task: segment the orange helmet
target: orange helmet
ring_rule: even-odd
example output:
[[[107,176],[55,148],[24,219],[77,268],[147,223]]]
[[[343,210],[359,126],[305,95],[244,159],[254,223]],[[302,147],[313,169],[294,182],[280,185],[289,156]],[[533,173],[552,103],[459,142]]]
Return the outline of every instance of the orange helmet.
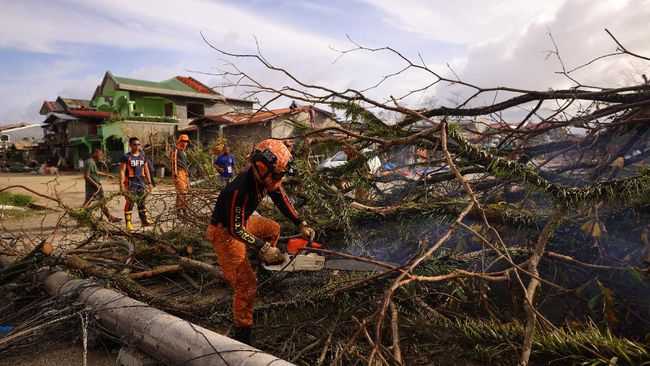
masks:
[[[289,150],[283,142],[273,139],[265,139],[256,145],[250,157],[251,163],[263,182],[269,175],[273,183],[267,187],[271,191],[279,187],[281,180],[285,175],[293,172],[293,159]]]

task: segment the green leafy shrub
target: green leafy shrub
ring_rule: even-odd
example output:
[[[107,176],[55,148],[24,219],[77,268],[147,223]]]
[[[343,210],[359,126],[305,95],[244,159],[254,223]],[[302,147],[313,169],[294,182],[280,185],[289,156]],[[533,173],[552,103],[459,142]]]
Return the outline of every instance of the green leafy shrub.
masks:
[[[27,207],[33,200],[32,196],[22,194],[18,194],[6,192],[0,192],[0,205],[6,205],[22,207]]]

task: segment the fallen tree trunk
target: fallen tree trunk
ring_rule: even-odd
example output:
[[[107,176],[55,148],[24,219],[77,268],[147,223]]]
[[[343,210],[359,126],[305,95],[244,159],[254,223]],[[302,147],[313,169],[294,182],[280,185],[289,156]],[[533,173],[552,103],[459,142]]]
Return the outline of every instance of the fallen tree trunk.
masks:
[[[91,309],[105,328],[160,361],[170,364],[199,365],[293,365],[288,362],[244,344],[147,305],[115,291],[103,288],[88,280],[74,278],[66,272],[60,271],[42,276],[45,287],[49,294],[55,296],[69,296],[73,293]]]

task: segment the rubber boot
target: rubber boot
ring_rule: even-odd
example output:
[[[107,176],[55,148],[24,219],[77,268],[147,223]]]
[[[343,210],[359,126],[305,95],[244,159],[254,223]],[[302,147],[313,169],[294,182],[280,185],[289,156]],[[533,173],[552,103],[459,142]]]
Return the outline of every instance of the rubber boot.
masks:
[[[242,343],[249,345],[251,345],[251,327],[235,327],[235,330],[234,339]]]
[[[150,216],[150,215],[147,209],[142,209],[144,210],[138,210],[139,216],[143,227],[150,227],[154,225],[154,223]]]
[[[130,212],[125,212],[124,216],[125,216],[126,231],[133,231],[135,230],[133,226],[131,221],[132,219],[132,213]]]

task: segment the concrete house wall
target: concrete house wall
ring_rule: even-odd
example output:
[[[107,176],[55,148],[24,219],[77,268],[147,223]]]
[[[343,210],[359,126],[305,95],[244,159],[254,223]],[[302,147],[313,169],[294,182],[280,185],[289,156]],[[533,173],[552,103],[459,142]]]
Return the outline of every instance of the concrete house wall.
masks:
[[[313,128],[317,129],[329,127],[336,127],[340,125],[328,116],[322,113],[316,113],[314,116],[313,121],[310,121],[309,113],[305,112],[299,112],[286,117],[279,117],[273,120],[271,137],[276,138],[285,138],[298,133],[299,127],[300,125],[307,126],[312,126],[313,122]]]
[[[272,137],[271,132],[271,122],[267,122],[263,123],[260,123],[244,125],[227,125],[223,127],[223,133],[227,140],[232,144],[245,145],[250,145],[252,147],[258,142],[264,139]],[[216,138],[217,136],[212,137]]]
[[[97,135],[97,124],[92,122],[77,120],[72,123],[68,123],[67,129],[69,138],[80,137],[92,136]]]

